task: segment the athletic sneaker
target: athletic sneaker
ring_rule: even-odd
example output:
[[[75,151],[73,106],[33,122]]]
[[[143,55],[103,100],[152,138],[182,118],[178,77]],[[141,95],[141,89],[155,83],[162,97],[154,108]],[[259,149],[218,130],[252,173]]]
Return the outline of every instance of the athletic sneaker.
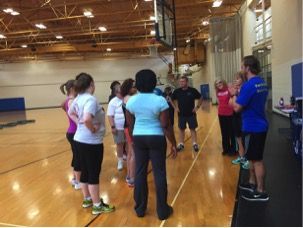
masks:
[[[195,152],[198,152],[199,151],[199,147],[198,144],[193,144],[193,148]]]
[[[248,160],[245,160],[245,161],[241,163],[241,167],[244,169],[249,169],[250,168],[250,164]]]
[[[130,179],[127,183],[129,187],[132,187],[130,188],[134,187],[134,180],[132,180]]]
[[[129,175],[128,177],[127,175],[125,180],[128,184],[128,182],[130,179]]]
[[[93,205],[92,199],[84,199],[82,205],[83,208],[87,208]]]
[[[159,217],[161,216],[157,217],[161,220],[165,220],[169,218],[173,213],[173,208],[170,206],[169,206],[167,215],[163,217]]]
[[[181,152],[184,148],[184,144],[180,143],[178,144],[176,150],[177,148],[177,152]]]
[[[126,179],[126,183],[127,183],[129,187],[134,187],[134,180],[133,180],[129,177],[127,175]]]
[[[237,165],[241,163],[242,163],[243,158],[240,156],[239,155],[236,159],[232,160],[232,164]]]
[[[74,188],[74,186],[77,182],[75,178],[74,177],[71,181],[71,184]]]
[[[244,199],[250,201],[260,201],[264,202],[269,200],[269,195],[265,192],[259,192],[255,190],[254,192],[248,192],[247,194],[240,196]]]
[[[239,187],[241,190],[249,191],[250,192],[254,192],[255,191],[257,186],[254,184],[249,183],[245,184],[240,184]]]
[[[117,168],[120,172],[123,168],[123,160],[118,160]]]
[[[101,199],[101,204],[98,206],[93,206],[92,209],[92,214],[95,215],[102,213],[106,213],[113,212],[115,209],[116,208],[112,205],[105,204],[101,198],[100,201]]]
[[[74,189],[77,190],[81,189],[81,187],[80,183],[77,182],[74,186]]]

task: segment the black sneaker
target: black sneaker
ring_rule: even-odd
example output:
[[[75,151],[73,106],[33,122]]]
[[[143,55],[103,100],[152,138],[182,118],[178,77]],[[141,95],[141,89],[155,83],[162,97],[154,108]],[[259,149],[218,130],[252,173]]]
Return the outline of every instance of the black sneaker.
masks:
[[[198,152],[199,151],[199,147],[198,144],[193,144],[193,148],[195,152]]]
[[[169,206],[167,215],[163,217],[159,217],[161,216],[157,217],[161,220],[165,220],[169,218],[173,213],[173,208],[170,206]]]
[[[261,192],[256,191],[252,192],[248,192],[247,194],[240,196],[244,199],[250,201],[260,201],[265,202],[269,200],[269,195],[265,192]]]
[[[241,190],[249,191],[250,192],[254,192],[255,191],[257,186],[255,184],[247,183],[245,184],[240,184],[239,187]]]
[[[183,150],[184,149],[184,145],[181,143],[179,144],[178,145],[176,149],[177,149],[177,152],[179,152]]]

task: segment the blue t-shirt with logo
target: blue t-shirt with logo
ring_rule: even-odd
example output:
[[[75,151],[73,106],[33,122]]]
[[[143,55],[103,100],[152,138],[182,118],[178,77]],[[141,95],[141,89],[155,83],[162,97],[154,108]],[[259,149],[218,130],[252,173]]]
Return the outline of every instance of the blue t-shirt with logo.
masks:
[[[267,85],[263,79],[259,76],[255,76],[250,79],[245,83],[243,85],[240,91],[240,93],[236,101],[240,105],[243,107],[242,116],[242,131],[245,132],[254,133],[263,132],[267,131],[268,127],[268,122],[266,118],[265,111],[265,106],[268,93],[268,89]]]
[[[153,93],[139,93],[139,94],[132,96],[128,101],[126,105],[126,109],[135,116],[135,123],[133,133],[133,135],[164,135],[163,130],[161,126],[160,119],[160,113],[165,110],[169,108],[169,107],[165,98],[157,95]]]

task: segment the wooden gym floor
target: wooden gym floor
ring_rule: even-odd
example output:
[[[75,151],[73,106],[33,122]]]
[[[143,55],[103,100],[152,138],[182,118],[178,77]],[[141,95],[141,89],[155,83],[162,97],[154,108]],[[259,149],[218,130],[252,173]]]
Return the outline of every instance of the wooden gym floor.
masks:
[[[240,167],[231,164],[232,157],[222,156],[220,131],[217,116],[217,107],[205,102],[202,108],[198,113],[198,142],[201,150],[195,156],[191,149],[191,141],[187,130],[186,137],[185,151],[181,152],[175,160],[168,158],[167,163],[168,193],[168,202],[174,206],[174,213],[168,220],[162,221],[157,219],[155,207],[155,192],[152,173],[148,176],[149,190],[149,198],[147,214],[144,218],[137,218],[134,211],[133,189],[128,187],[125,181],[126,169],[119,172],[116,168],[115,146],[111,134],[108,129],[104,141],[105,151],[100,180],[100,194],[104,201],[116,205],[116,211],[112,213],[93,216],[90,209],[81,208],[82,198],[81,191],[72,189],[70,182],[72,175],[70,164],[71,160],[71,154],[70,147],[65,137],[65,133],[67,126],[67,119],[64,112],[60,109],[47,109],[26,111],[26,119],[36,119],[36,122],[0,130],[0,205],[0,226],[230,226],[234,209],[236,189]],[[176,138],[178,133],[175,125]],[[14,118],[10,115],[10,121]]]

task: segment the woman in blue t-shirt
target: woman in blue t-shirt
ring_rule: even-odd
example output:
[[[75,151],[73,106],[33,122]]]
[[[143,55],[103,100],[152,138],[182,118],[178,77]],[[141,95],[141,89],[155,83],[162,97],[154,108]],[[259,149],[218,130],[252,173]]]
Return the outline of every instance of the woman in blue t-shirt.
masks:
[[[133,138],[134,146],[136,171],[135,172],[135,190],[134,188],[135,210],[138,217],[144,217],[147,206],[148,193],[147,176],[148,161],[151,160],[155,181],[157,197],[157,213],[160,220],[166,219],[171,215],[173,211],[172,207],[167,204],[167,190],[166,167],[166,151],[167,145],[165,135],[171,143],[171,155],[175,158],[177,154],[176,149],[176,142],[172,126],[169,120],[169,114],[167,101],[164,97],[155,95],[153,91],[156,85],[156,76],[154,72],[150,70],[141,70],[136,75],[136,88],[140,93],[130,98],[126,105],[126,118],[129,125],[130,132]]]

